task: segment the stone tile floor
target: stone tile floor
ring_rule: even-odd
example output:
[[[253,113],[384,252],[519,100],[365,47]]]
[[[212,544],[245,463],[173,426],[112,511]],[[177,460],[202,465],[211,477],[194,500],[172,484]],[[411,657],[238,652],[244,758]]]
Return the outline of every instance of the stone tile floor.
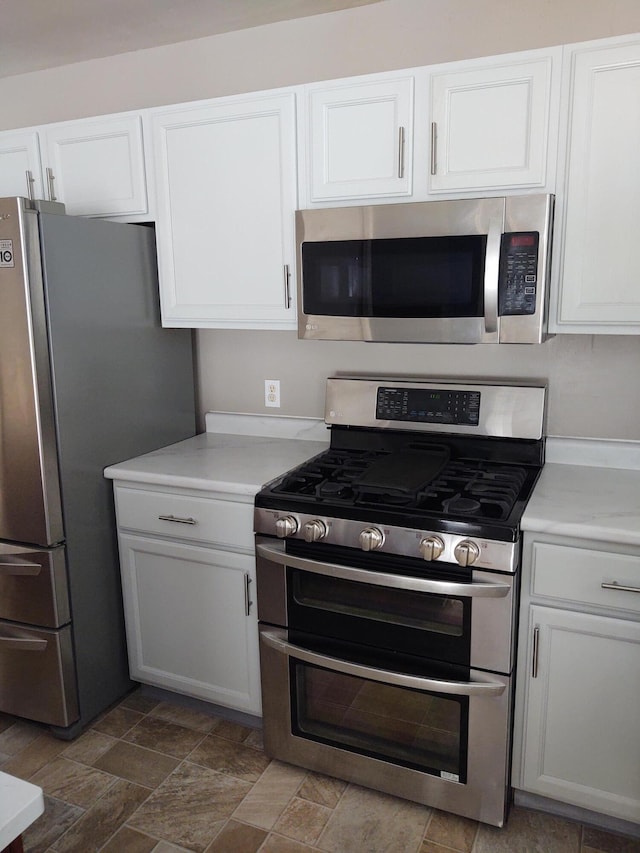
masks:
[[[640,853],[640,842],[527,809],[514,806],[506,827],[500,830],[271,760],[263,753],[260,731],[193,707],[154,696],[142,688],[129,695],[72,742],[58,741],[40,726],[0,714],[0,769],[39,785],[45,792],[46,812],[23,836],[25,853],[177,853],[184,850],[200,853],[421,853]]]

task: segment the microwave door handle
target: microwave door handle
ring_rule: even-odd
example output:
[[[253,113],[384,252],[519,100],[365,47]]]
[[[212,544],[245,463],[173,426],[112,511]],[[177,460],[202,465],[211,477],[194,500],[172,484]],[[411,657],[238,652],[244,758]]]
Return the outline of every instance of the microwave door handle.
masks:
[[[400,687],[443,694],[469,696],[498,696],[504,693],[506,685],[503,683],[477,677],[472,681],[467,682],[451,681],[411,675],[369,666],[321,654],[287,642],[286,632],[281,629],[261,630],[260,637],[265,643],[278,652],[315,665],[357,677]]]
[[[258,556],[275,563],[326,576],[367,584],[427,593],[468,598],[502,598],[508,595],[511,588],[508,584],[486,582],[460,583],[434,580],[391,574],[377,571],[373,572],[357,568],[307,559],[290,555],[285,552],[283,544],[271,545],[260,543],[255,547]]]
[[[487,236],[484,283],[484,317],[485,333],[492,334],[497,333],[498,319],[498,291],[500,264],[500,252],[503,227],[503,217],[491,216],[489,223],[489,227]]]

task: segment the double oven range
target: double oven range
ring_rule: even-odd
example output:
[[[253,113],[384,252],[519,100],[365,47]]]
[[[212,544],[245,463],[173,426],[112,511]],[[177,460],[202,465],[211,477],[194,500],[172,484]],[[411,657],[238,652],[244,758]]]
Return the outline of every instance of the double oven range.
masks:
[[[545,387],[534,385],[336,377],[327,381],[325,422],[331,427],[331,448],[268,484],[255,498],[255,525],[265,752],[281,760],[497,826],[504,824],[509,801],[514,668],[520,556],[520,519],[544,462]]]

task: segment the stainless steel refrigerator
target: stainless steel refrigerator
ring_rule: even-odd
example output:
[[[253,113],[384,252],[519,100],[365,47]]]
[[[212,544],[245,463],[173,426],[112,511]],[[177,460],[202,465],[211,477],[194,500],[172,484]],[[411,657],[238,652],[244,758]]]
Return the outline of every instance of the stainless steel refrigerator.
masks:
[[[194,380],[191,331],[160,328],[154,232],[152,227],[67,216],[62,206],[11,198],[0,200],[0,711],[48,724],[57,736],[70,738],[131,688],[127,660],[116,533],[111,484],[103,478],[104,467],[195,434]]]

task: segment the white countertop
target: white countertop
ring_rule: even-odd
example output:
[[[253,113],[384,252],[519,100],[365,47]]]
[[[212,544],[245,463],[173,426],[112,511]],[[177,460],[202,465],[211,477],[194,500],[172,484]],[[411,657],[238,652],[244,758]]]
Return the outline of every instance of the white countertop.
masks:
[[[186,440],[107,468],[104,475],[110,479],[252,497],[268,482],[326,449],[331,433],[318,419],[211,412],[206,415],[207,432]],[[640,443],[550,437],[547,442],[547,461],[520,523],[523,530],[640,546]]]
[[[621,467],[606,467],[583,464],[566,464],[547,462],[544,467],[521,521],[522,530],[590,539],[640,547],[640,470]]]
[[[110,479],[134,481],[140,483],[252,496],[266,483],[326,449],[329,441],[329,431],[325,441],[267,436],[208,432],[133,459],[110,466],[105,471],[105,476]]]
[[[23,833],[44,811],[44,800],[42,788],[21,780],[0,771],[0,850],[2,850]]]

